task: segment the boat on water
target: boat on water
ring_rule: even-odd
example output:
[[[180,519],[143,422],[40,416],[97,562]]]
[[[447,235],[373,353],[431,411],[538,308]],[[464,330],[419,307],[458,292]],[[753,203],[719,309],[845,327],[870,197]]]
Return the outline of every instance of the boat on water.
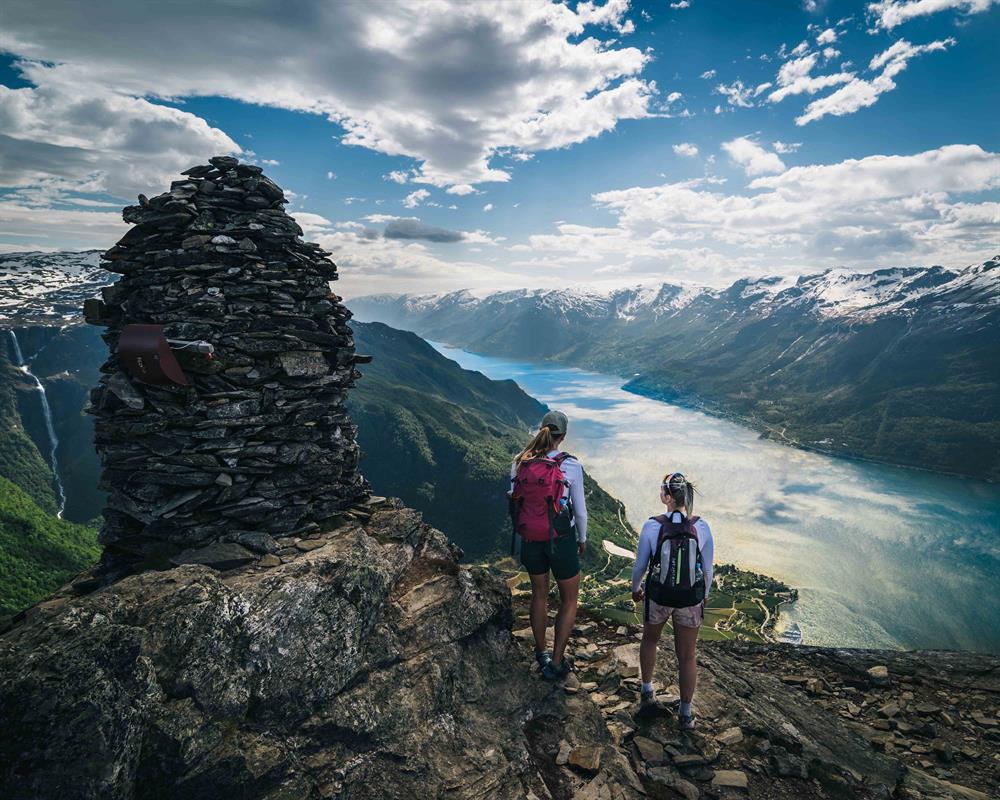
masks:
[[[802,632],[797,622],[793,624],[779,634],[778,640],[781,642],[797,645],[802,644]]]

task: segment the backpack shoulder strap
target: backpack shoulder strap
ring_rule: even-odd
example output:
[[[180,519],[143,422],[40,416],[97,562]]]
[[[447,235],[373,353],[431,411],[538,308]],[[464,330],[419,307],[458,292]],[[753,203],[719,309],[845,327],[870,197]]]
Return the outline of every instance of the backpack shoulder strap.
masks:
[[[571,454],[567,452],[560,452],[552,458],[561,466],[563,462],[569,459],[576,459],[576,457]]]
[[[657,540],[654,549],[653,555],[649,563],[649,571],[651,572],[657,563],[658,565],[661,560],[661,548],[664,541],[666,529],[669,520],[666,515],[658,515],[649,518],[659,523],[660,527],[657,536]]]

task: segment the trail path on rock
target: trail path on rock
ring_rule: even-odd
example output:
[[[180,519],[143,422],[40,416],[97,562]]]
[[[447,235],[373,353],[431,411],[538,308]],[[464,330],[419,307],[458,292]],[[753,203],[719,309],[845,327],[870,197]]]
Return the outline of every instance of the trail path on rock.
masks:
[[[999,795],[1000,760],[992,755],[999,743],[1000,659],[968,653],[842,650],[726,642],[699,643],[700,680],[695,705],[699,725],[695,732],[679,732],[674,719],[677,696],[675,662],[668,633],[661,644],[655,677],[659,698],[668,704],[664,712],[645,719],[638,714],[637,625],[614,626],[590,617],[579,619],[568,649],[577,667],[561,689],[574,697],[583,696],[599,707],[616,746],[628,760],[648,797],[721,798],[757,797],[772,800],[809,800],[836,797],[866,798],[905,797],[911,800],[939,800],[956,797],[985,800]],[[613,797],[587,778],[588,759],[597,757],[577,740],[578,733],[568,727],[550,735],[548,785],[553,797]],[[515,632],[524,643],[523,669],[533,670],[530,628]],[[518,599],[519,625],[526,624],[526,609]]]

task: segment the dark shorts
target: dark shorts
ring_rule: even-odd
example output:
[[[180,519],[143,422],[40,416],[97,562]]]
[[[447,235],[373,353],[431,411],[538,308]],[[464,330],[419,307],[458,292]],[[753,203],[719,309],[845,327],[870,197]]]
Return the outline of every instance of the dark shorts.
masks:
[[[556,537],[553,541],[533,542],[521,541],[521,562],[530,575],[546,574],[551,570],[556,580],[567,580],[580,573],[580,563],[576,540],[573,534]]]

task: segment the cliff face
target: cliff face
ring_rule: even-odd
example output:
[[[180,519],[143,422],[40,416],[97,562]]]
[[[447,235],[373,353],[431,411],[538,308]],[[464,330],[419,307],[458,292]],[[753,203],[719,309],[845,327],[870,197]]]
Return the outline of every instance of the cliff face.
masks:
[[[6,798],[215,798],[221,795],[244,798],[521,798],[550,796],[537,764],[552,759],[536,751],[524,725],[527,721],[571,719],[568,729],[606,753],[600,779],[619,788],[617,797],[638,797],[637,779],[612,741],[595,704],[567,696],[531,674],[509,632],[513,618],[507,588],[493,576],[456,564],[453,547],[414,512],[378,499],[348,511],[337,527],[301,540],[273,567],[270,561],[221,573],[201,565],[133,575],[83,597],[69,588],[31,610],[26,619],[0,639],[0,795]]]

